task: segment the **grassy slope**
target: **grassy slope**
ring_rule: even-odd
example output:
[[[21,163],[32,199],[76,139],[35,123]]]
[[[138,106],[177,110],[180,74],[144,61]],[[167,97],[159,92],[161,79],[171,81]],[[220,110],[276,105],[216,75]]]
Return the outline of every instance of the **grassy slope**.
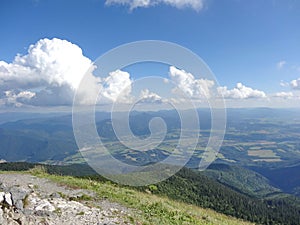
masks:
[[[78,178],[67,176],[50,175],[39,170],[33,169],[31,173],[37,176],[46,178],[58,183],[75,188],[81,188],[91,190],[96,192],[101,200],[102,197],[111,201],[120,203],[126,206],[137,210],[137,213],[133,214],[130,220],[136,224],[196,224],[203,225],[201,224],[231,225],[235,225],[251,224],[251,223],[221,214],[209,209],[205,209],[195,206],[172,200],[165,197],[161,197],[148,193],[139,192],[125,187],[118,186],[109,182],[99,182],[91,180]]]
[[[287,196],[278,196],[274,199],[258,199],[241,194],[211,179],[199,172],[184,168],[168,180],[146,187],[133,188],[144,193],[152,189],[152,193],[164,197],[183,202],[204,208],[209,208],[217,212],[245,220],[263,224],[300,224],[300,202],[295,198]],[[50,174],[57,175],[64,175],[77,176],[81,177],[85,180],[91,180],[100,182],[105,185],[106,179],[96,174],[91,168],[86,165],[77,165],[61,166],[32,164],[19,162],[20,163],[0,163],[0,170],[11,171],[22,171],[32,169],[37,166],[42,168]],[[128,189],[134,189],[131,187]]]

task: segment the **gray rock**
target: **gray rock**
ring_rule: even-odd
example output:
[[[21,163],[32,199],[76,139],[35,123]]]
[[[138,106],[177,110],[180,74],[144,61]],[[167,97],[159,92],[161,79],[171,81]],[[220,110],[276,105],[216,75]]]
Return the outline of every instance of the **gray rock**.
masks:
[[[116,203],[100,200],[95,197],[91,202],[87,201],[77,201],[82,197],[79,197],[83,194],[91,196],[96,196],[95,193],[82,189],[73,189],[62,186],[43,178],[38,178],[30,175],[20,174],[0,174],[0,181],[5,184],[5,188],[2,192],[3,203],[0,203],[0,225],[16,224],[31,225],[41,224],[46,225],[53,225],[60,224],[69,225],[106,224],[129,224],[128,217],[130,209],[124,207]],[[26,204],[24,205],[24,200],[26,197]],[[64,199],[61,195],[66,196]],[[8,205],[12,205],[12,207],[8,207]]]
[[[5,198],[5,202],[10,206],[13,206],[12,197],[11,193],[5,193],[4,198]]]
[[[4,183],[0,183],[0,190],[5,191],[6,191],[7,188],[5,184]]]
[[[49,196],[52,198],[60,198],[62,196],[58,193],[56,192],[54,193],[53,193]]]
[[[28,184],[28,186],[30,189],[34,189],[34,185],[32,184]]]
[[[30,191],[31,190],[20,187],[14,186],[10,188],[9,189],[9,190],[12,195],[12,200],[14,204],[17,209],[22,211],[24,208],[23,202],[26,197],[30,192]]]
[[[55,210],[55,208],[48,200],[44,199],[42,200],[41,200],[37,206],[35,208],[36,211],[49,211],[51,212]]]
[[[20,224],[16,221],[10,218],[8,220],[8,225],[18,225]]]
[[[33,214],[34,212],[34,210],[28,209],[26,209],[26,208],[22,211],[25,216],[28,216]]]
[[[24,210],[23,205],[23,200],[18,199],[17,201],[14,201],[15,205],[15,207],[19,210],[23,211]]]
[[[38,210],[34,212],[35,215],[43,217],[47,216],[47,217],[51,215],[52,214],[48,211],[40,210]]]
[[[0,192],[0,203],[2,203],[4,201],[4,197],[5,193],[4,192]]]
[[[14,186],[10,188],[9,191],[12,195],[13,202],[17,202],[19,200],[23,200],[30,192],[29,190],[19,187]]]
[[[0,208],[0,224],[3,224],[4,223],[3,212],[2,208]]]

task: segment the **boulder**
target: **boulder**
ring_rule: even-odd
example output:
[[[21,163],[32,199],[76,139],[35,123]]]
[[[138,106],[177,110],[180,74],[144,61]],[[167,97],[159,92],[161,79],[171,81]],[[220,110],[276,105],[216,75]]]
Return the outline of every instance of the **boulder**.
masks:
[[[29,190],[22,188],[14,186],[9,189],[9,190],[12,195],[12,199],[14,204],[15,204],[16,208],[20,210],[23,210],[23,201],[30,192]]]
[[[0,192],[0,204],[4,201],[4,197],[5,193],[4,192]]]
[[[13,206],[12,196],[11,193],[5,193],[4,197],[5,201],[9,206]]]

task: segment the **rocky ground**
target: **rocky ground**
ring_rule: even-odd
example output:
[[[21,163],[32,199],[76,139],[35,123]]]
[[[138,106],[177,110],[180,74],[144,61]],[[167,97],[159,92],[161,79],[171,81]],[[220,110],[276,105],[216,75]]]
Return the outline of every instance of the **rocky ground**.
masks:
[[[113,203],[106,200],[101,200],[97,199],[94,193],[86,190],[78,189],[72,189],[58,185],[46,179],[36,177],[31,175],[23,174],[0,174],[0,225],[36,225],[41,224],[48,225],[82,225],[97,224],[101,225],[120,224],[131,224],[128,219],[133,212],[129,209],[116,203]]]

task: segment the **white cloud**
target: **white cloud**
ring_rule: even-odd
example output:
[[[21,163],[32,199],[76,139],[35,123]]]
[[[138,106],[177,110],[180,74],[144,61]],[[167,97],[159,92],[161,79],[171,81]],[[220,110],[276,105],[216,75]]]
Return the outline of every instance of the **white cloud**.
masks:
[[[55,38],[51,40],[47,39],[41,39],[35,44],[30,46],[27,54],[23,56],[17,55],[12,63],[0,62],[0,83],[10,83],[14,82],[18,87],[35,86],[39,86],[42,84],[47,84],[53,86],[61,86],[65,84],[69,85],[73,89],[77,87],[83,75],[91,65],[91,61],[87,57],[83,56],[82,51],[78,46],[67,41]]]
[[[224,87],[219,87],[217,88],[220,95],[224,97],[224,98],[239,99],[258,98],[265,98],[266,96],[266,94],[262,91],[256,90],[249,87],[247,87],[241,83],[237,83],[236,87],[230,90],[228,90],[226,86]]]
[[[282,69],[286,63],[286,61],[282,60],[283,61],[279,61],[277,64],[277,68],[279,69]]]
[[[119,70],[117,70],[110,73],[109,72],[109,76],[102,80],[103,87],[101,92],[100,95],[101,95],[100,102],[107,102],[105,101],[112,102],[118,101],[121,102],[130,102],[130,97],[132,80],[131,82],[130,77],[130,73]]]
[[[284,81],[280,81],[280,86],[284,87],[288,87],[290,84],[289,83]]]
[[[130,10],[141,7],[147,7],[154,6],[160,4],[164,4],[169,5],[175,7],[179,9],[186,8],[191,8],[197,11],[200,11],[204,6],[204,0],[106,0],[105,4],[108,5],[118,4],[123,5],[128,5],[130,8]]]
[[[162,97],[155,93],[151,92],[147,89],[145,89],[141,91],[139,99],[140,99],[139,103],[163,103]]]
[[[84,75],[86,74],[85,82],[79,91],[80,99],[80,103],[85,104],[95,104],[93,96],[103,87],[103,97],[108,101],[115,101],[117,97],[118,93],[122,92],[125,86],[130,86],[131,82],[128,73],[120,71],[116,71],[109,74],[107,78],[100,79],[92,74],[95,68],[92,64],[91,60],[84,56],[80,47],[68,41],[55,38],[53,39],[41,39],[35,44],[30,46],[26,55],[17,55],[11,64],[0,60],[0,104],[11,105],[16,105],[20,106],[24,104],[43,106],[68,105],[72,104],[74,95]],[[127,92],[123,92],[124,96],[130,92],[130,87]]]
[[[209,98],[211,95],[211,90],[210,90],[214,85],[214,81],[205,79],[195,79],[195,78],[192,74],[187,72],[183,70],[180,70],[173,66],[172,65],[169,69],[169,75],[172,81],[177,85],[177,89],[179,89],[185,93],[188,97],[195,98]],[[177,91],[176,89],[173,91]]]
[[[2,100],[2,104],[4,104],[7,106],[14,106],[19,107],[23,105],[23,103],[25,103],[29,101],[31,99],[36,96],[36,93],[28,91],[24,91],[20,92],[17,94],[12,91],[6,91],[4,92],[5,96]]]
[[[293,80],[290,82],[291,87],[294,89],[300,89],[300,78]]]
[[[3,61],[0,61],[0,91],[4,92],[8,91],[12,93],[18,92],[35,90],[36,96],[30,99],[31,104],[38,105],[72,104],[73,92],[77,87],[86,71],[91,65],[91,60],[84,56],[83,57],[82,51],[78,46],[67,41],[55,38],[51,40],[47,39],[41,39],[35,44],[30,46],[26,55],[17,55],[12,63],[7,63]]]
[[[279,92],[274,95],[276,97],[288,99],[293,97],[295,95],[291,92]]]

